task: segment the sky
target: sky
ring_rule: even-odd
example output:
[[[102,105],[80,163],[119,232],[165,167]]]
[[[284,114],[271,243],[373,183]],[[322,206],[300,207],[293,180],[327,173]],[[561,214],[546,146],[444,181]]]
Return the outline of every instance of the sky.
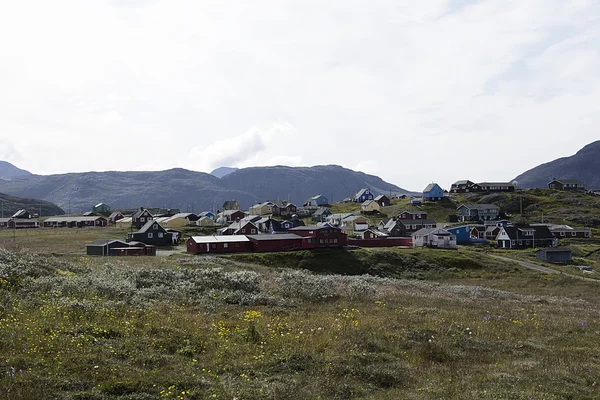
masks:
[[[305,166],[335,164],[379,176],[405,189],[419,191],[432,181],[446,188],[455,180],[506,181],[539,164],[573,154],[590,142],[600,139],[600,0],[372,0],[368,1],[206,0],[6,0],[0,14],[0,159],[37,174],[118,170],[163,170],[177,167],[206,172],[220,166],[240,167],[274,165]]]

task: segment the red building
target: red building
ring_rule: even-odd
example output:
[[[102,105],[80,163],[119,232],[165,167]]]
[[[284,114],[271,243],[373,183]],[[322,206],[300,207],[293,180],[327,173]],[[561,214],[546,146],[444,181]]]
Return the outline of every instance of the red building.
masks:
[[[194,236],[188,239],[186,243],[188,253],[221,253],[244,252],[252,252],[252,244],[246,235],[226,235],[224,236]]]
[[[566,227],[552,228],[551,226],[550,230],[553,235],[557,238],[565,239],[570,238],[576,238],[589,239],[591,236],[591,231],[589,228],[573,229],[575,228]]]
[[[248,236],[248,238],[252,244],[252,250],[255,252],[274,252],[298,250],[302,249],[303,240],[302,236],[287,233],[289,234],[274,234],[252,235]]]
[[[343,233],[340,228],[327,226],[300,226],[288,230],[289,233],[292,233],[303,237],[302,244],[302,249],[309,249],[321,247],[335,247],[346,246],[348,242],[347,235]]]
[[[397,215],[396,219],[401,220],[426,220],[427,218],[427,212],[421,211],[403,211],[403,212]]]

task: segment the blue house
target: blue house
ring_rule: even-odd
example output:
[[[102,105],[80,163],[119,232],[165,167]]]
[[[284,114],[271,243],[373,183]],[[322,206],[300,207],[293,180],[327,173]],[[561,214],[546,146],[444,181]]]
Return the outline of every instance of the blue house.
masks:
[[[363,203],[368,200],[374,200],[374,196],[372,192],[368,188],[364,188],[354,195],[353,201],[359,203]]]
[[[450,232],[456,236],[456,242],[459,244],[463,244],[472,242],[471,241],[471,230],[469,226],[468,225],[464,225],[462,226],[453,227],[449,228],[444,228],[449,232]]]
[[[304,205],[307,206],[320,206],[329,204],[329,202],[328,198],[320,194],[310,198],[306,201]]]
[[[445,196],[444,190],[437,184],[435,183],[431,183],[424,189],[422,195],[422,199],[425,201],[437,201],[443,199]]]

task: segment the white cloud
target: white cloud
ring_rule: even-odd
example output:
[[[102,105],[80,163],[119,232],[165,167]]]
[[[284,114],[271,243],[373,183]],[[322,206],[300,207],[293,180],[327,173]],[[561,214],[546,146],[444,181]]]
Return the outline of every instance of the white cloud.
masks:
[[[333,163],[364,168],[408,189],[419,190],[432,180],[444,185],[457,179],[506,180],[539,163],[570,154],[596,138],[600,117],[596,109],[600,99],[600,7],[595,0],[564,1],[560,0],[402,1],[295,1],[221,2],[114,0],[109,2],[39,1],[5,3],[0,21],[0,140],[16,152],[0,151],[0,156],[38,174],[72,171],[183,167],[207,171],[222,164],[237,166],[281,164],[308,165]]]

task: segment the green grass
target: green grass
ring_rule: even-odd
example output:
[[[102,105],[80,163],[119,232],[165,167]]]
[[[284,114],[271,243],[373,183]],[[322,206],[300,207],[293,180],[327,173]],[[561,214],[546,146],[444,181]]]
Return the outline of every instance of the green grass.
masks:
[[[540,274],[491,258],[483,248],[465,248],[453,252],[428,249],[336,250],[214,256],[189,256],[112,258],[90,257],[81,254],[85,242],[105,233],[119,235],[119,230],[39,230],[15,233],[18,251],[0,250],[0,388],[0,398],[121,399],[482,399],[591,399],[599,397],[600,358],[596,351],[600,326],[600,284],[577,280],[567,276]],[[33,254],[25,242],[41,242],[45,255]],[[584,243],[577,254],[590,254],[596,247]],[[2,240],[12,241],[10,233],[2,232]]]

